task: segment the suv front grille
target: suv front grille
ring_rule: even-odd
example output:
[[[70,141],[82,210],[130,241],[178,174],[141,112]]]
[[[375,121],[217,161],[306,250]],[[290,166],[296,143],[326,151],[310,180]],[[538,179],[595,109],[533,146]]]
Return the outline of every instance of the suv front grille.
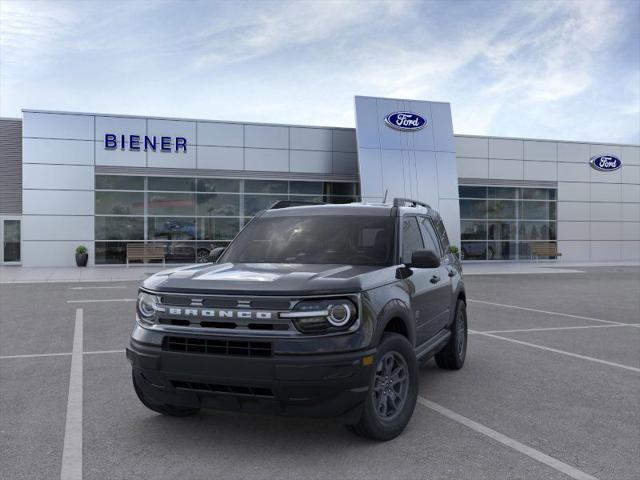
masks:
[[[172,380],[171,383],[174,388],[181,390],[186,390],[202,392],[218,393],[236,395],[259,397],[274,397],[273,391],[269,388],[252,386],[240,386],[213,384]]]
[[[271,342],[259,341],[245,341],[218,339],[192,338],[188,337],[166,336],[163,342],[163,350],[178,352],[217,355],[225,355],[251,357],[270,357],[272,354],[272,346]]]

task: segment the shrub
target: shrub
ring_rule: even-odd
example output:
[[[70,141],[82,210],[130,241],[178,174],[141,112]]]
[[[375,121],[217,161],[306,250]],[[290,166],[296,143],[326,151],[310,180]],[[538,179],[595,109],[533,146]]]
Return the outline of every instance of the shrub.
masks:
[[[76,247],[75,253],[78,255],[86,254],[88,251],[87,247],[83,245],[80,245]]]

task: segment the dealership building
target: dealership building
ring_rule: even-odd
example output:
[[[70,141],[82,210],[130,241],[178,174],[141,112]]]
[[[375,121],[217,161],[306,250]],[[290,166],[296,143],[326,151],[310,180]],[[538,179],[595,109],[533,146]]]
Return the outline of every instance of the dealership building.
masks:
[[[366,97],[355,97],[355,129],[30,110],[23,110],[22,119],[0,118],[0,262],[7,265],[40,266],[74,266],[77,245],[87,246],[90,265],[132,264],[139,260],[140,245],[161,247],[158,262],[187,263],[205,260],[212,247],[226,245],[252,216],[279,200],[343,203],[355,201],[376,202],[401,197],[424,201],[441,212],[452,244],[459,246],[465,260],[504,260],[611,261],[640,260],[640,145],[631,145],[454,134],[449,103]]]

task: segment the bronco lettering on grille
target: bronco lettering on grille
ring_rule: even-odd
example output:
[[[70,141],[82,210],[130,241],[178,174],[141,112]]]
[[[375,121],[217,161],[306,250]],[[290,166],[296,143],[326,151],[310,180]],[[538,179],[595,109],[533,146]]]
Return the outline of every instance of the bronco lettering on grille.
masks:
[[[185,308],[173,307],[169,307],[168,310],[169,315],[195,317],[219,318],[244,319],[252,319],[269,320],[273,318],[273,312],[249,310],[231,310],[209,309]]]

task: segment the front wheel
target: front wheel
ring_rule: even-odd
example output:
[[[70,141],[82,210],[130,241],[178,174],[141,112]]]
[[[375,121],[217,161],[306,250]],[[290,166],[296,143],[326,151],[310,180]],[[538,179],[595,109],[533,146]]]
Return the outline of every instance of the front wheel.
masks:
[[[406,338],[398,334],[385,334],[379,347],[376,357],[376,366],[372,371],[368,394],[364,404],[362,416],[357,424],[350,426],[351,430],[361,436],[380,441],[386,441],[395,438],[404,430],[410,419],[414,410],[417,399],[418,389],[417,361],[413,347]]]
[[[451,336],[449,341],[443,349],[435,355],[435,359],[437,366],[443,369],[457,370],[463,367],[466,356],[468,331],[467,333],[467,319],[466,304],[463,300],[459,299],[456,306],[456,314],[455,319],[451,327]]]

